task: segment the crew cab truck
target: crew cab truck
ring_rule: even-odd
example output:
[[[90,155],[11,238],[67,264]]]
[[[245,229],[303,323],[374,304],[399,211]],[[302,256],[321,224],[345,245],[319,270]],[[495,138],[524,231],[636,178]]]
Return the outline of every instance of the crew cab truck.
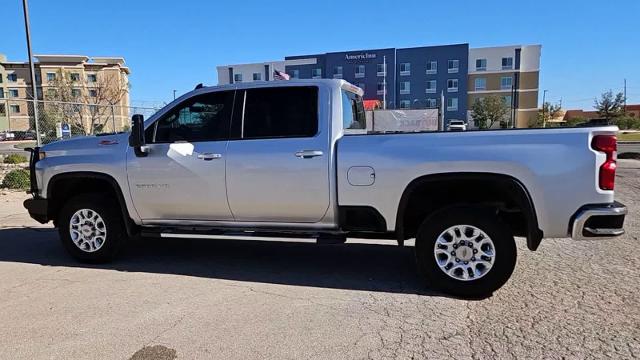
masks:
[[[399,245],[414,237],[417,267],[429,286],[459,297],[484,297],[499,288],[509,279],[517,261],[514,237],[524,237],[529,250],[536,250],[544,237],[571,237],[577,240],[611,238],[622,234],[626,207],[614,201],[617,127],[500,130],[488,131],[367,134],[361,89],[341,80],[296,80],[237,84],[215,87],[201,87],[189,92],[144,121],[140,115],[133,115],[131,133],[68,139],[30,150],[31,192],[34,196],[23,203],[33,218],[44,223],[52,220],[68,253],[80,261],[103,262],[112,259],[128,238],[136,235],[178,238],[217,238],[221,236],[300,237],[317,238],[319,242],[344,242],[347,237],[396,239]]]

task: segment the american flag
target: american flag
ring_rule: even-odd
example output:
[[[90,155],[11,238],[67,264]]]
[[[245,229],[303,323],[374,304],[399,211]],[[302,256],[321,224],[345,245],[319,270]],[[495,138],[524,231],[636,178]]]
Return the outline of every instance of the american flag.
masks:
[[[274,70],[273,76],[274,78],[274,80],[289,80],[290,78],[290,76],[284,72],[278,70]]]

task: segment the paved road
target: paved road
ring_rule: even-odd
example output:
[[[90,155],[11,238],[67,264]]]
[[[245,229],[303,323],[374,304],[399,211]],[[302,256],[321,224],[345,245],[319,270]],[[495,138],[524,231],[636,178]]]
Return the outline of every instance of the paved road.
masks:
[[[618,146],[618,153],[632,152],[639,153],[640,153],[640,142],[637,142],[633,143],[620,143]]]
[[[22,149],[17,149],[14,147],[15,145],[24,142],[22,141],[0,141],[0,154],[8,154],[15,153],[28,154]],[[27,141],[30,142],[32,141]]]
[[[0,358],[23,359],[209,359],[282,359],[315,358],[319,359],[456,358],[640,358],[640,216],[640,160],[620,161],[617,198],[629,206],[628,234],[612,242],[575,242],[565,239],[545,240],[538,252],[530,253],[520,240],[518,265],[512,279],[492,297],[481,301],[464,301],[441,296],[423,285],[416,276],[410,248],[398,248],[387,244],[365,243],[329,246],[302,243],[188,240],[136,241],[121,260],[105,266],[86,266],[71,261],[63,251],[53,230],[30,221],[19,207],[20,194],[0,196]]]

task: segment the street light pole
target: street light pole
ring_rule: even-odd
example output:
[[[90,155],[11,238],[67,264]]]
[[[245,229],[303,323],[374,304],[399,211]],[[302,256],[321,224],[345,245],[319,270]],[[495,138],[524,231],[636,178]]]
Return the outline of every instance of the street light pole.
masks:
[[[23,7],[25,26],[26,38],[27,42],[28,54],[30,69],[31,82],[32,86],[33,109],[34,119],[34,123],[36,134],[37,146],[41,146],[41,135],[39,129],[37,95],[37,88],[35,76],[35,71],[31,46],[30,29],[27,0],[23,0]]]
[[[176,91],[178,90],[173,90],[173,100],[177,99],[176,98]]]
[[[543,128],[546,128],[545,108],[545,104],[546,94],[548,90],[543,90],[543,99],[542,110],[543,124]]]

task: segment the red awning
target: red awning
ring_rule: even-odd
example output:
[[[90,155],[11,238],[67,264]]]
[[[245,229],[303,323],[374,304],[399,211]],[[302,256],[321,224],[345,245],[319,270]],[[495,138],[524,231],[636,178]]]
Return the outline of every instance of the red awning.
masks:
[[[381,108],[381,102],[378,100],[364,100],[363,102],[365,110],[372,110]]]

